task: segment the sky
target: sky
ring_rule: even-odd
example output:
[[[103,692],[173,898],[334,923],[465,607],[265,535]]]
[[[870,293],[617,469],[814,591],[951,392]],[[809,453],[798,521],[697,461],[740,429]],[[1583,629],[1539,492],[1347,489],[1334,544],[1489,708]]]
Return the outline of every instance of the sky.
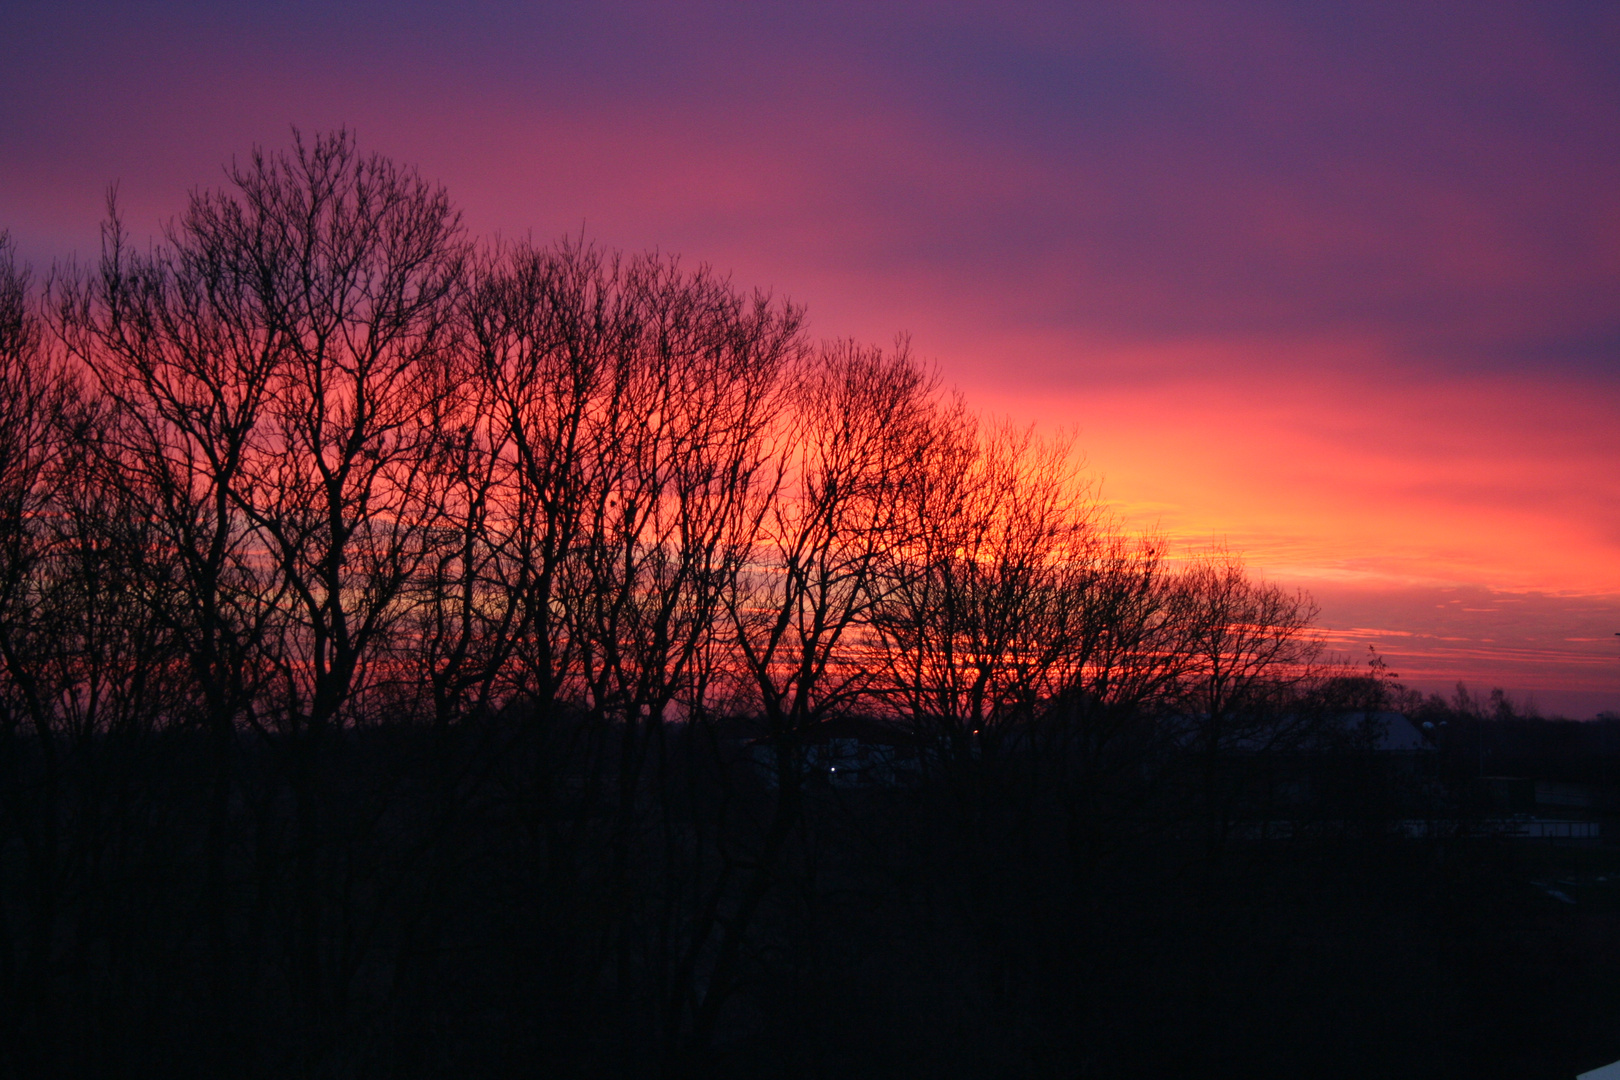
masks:
[[[152,235],[234,155],[289,146],[292,132],[352,128],[362,144],[446,183],[476,234],[549,238],[572,233],[627,250],[673,251],[808,305],[813,334],[886,342],[901,332],[980,408],[1072,433],[1119,516],[1191,549],[1221,544],[1244,553],[1257,574],[1310,590],[1331,643],[1349,657],[1374,646],[1408,685],[1442,691],[1461,679],[1573,717],[1620,709],[1620,105],[1620,6],[1607,2],[1367,2],[646,4],[202,2],[88,3],[9,0],[0,41],[0,222],[36,267],[93,254],[111,183],[132,231]]]

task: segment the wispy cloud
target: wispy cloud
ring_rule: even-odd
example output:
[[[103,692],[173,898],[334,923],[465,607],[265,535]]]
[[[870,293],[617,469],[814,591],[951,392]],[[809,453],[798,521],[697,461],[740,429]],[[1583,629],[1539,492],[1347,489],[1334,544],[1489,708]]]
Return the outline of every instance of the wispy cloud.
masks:
[[[616,245],[679,251],[809,303],[816,334],[884,340],[903,329],[983,406],[1079,429],[1080,444],[1122,513],[1190,544],[1223,539],[1268,573],[1290,575],[1327,597],[1463,586],[1567,597],[1620,595],[1620,318],[1620,13],[1609,3],[1020,5],[608,5],[265,5],[168,1],[150,5],[15,3],[0,41],[0,219],[37,261],[94,250],[105,185],[116,180],[132,226],[152,230],[233,153],[286,140],[289,127],[357,126],[364,142],[448,182],[478,232],[585,233]],[[1565,669],[1602,682],[1584,661],[1481,630],[1499,611],[1466,612],[1468,649],[1434,646],[1422,664],[1509,682]],[[1324,600],[1330,620],[1415,635],[1416,599],[1356,621],[1352,600]]]

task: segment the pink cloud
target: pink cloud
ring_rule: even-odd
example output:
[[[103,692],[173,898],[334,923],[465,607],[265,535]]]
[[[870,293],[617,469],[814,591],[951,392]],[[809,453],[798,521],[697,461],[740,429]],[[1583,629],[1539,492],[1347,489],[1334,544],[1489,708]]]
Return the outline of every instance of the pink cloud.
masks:
[[[814,333],[887,341],[897,330],[985,407],[1078,430],[1108,495],[1137,524],[1156,524],[1187,542],[1230,541],[1263,570],[1313,587],[1408,590],[1476,586],[1565,597],[1620,595],[1620,101],[1609,68],[1614,19],[1566,25],[1538,6],[1219,8],[1202,3],[1028,8],[1011,15],[967,3],[899,16],[858,8],[796,12],[618,8],[606,13],[307,13],[302,19],[174,7],[70,26],[70,16],[33,13],[13,35],[0,131],[0,215],[36,260],[93,251],[106,183],[119,179],[130,225],[153,230],[194,186],[215,183],[233,151],[285,144],[289,125],[357,128],[364,143],[447,182],[475,232],[587,235],[617,247],[675,250],[810,306]],[[1400,630],[1404,600],[1356,626]],[[1524,672],[1495,636],[1504,671]]]

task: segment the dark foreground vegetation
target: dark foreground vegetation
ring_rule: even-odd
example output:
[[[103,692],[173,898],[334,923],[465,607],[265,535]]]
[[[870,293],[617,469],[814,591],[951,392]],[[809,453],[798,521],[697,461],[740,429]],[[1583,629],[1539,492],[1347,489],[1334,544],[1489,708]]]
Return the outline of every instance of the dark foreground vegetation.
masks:
[[[0,1073],[22,1076],[1564,1076],[1620,1056],[1620,865],[1607,847],[1528,845],[1491,831],[1516,789],[1486,770],[1487,748],[1540,747],[1563,783],[1607,791],[1610,747],[1571,751],[1533,721],[1457,702],[1406,701],[1378,664],[1357,673],[1323,662],[1308,598],[1251,579],[1224,553],[1172,564],[1157,541],[1114,529],[1058,444],[975,417],[904,350],[807,341],[799,309],[663,257],[620,258],[582,244],[479,246],[464,237],[445,193],[338,136],[232,167],[225,190],[197,193],[158,247],[136,249],[111,213],[98,265],[58,269],[39,287],[0,249]],[[1425,736],[1388,711],[1393,703],[1421,712]]]

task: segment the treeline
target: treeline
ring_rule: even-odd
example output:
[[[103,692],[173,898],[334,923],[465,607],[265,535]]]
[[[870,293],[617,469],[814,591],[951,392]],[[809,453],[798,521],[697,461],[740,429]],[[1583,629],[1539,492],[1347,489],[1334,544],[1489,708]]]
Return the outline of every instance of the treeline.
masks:
[[[1392,690],[1390,703],[1423,728],[1437,749],[1440,770],[1452,780],[1450,787],[1462,788],[1468,778],[1498,777],[1605,786],[1620,783],[1620,715],[1603,711],[1591,720],[1572,720],[1562,716],[1543,717],[1533,704],[1517,702],[1499,687],[1485,693],[1472,692],[1460,682],[1451,695],[1423,694],[1402,688]]]
[[[904,1044],[937,1076],[1013,1039],[1003,1061],[1133,1062],[1130,1040],[1108,1042],[1109,912],[1157,910],[1118,882],[1176,882],[1198,869],[1199,918],[1216,920],[1229,829],[1245,780],[1219,761],[1299,749],[1345,708],[1381,708],[1384,684],[1324,667],[1308,598],[1249,578],[1229,555],[1170,563],[1160,542],[1115,528],[1060,442],[977,417],[906,349],[810,341],[801,308],[665,256],[621,256],[581,242],[481,244],[468,237],[446,192],[337,134],[231,165],[224,189],[196,193],[154,246],[133,243],[113,208],[98,263],[60,267],[37,285],[0,242],[0,1039],[9,1072],[54,1075],[816,1074],[865,1070]],[[907,733],[923,783],[845,797],[827,786],[812,749],[828,723],[857,715]],[[898,997],[944,993],[933,1036],[883,1041],[838,1006],[877,954]],[[1221,960],[1208,944],[1175,992],[1213,1008]],[[1082,1046],[1049,1010],[1063,1002],[1093,1009]],[[1092,972],[1078,989],[1052,964],[1057,957]],[[1199,1038],[1236,1038],[1204,1012]],[[1017,922],[1017,896],[1047,905]]]

